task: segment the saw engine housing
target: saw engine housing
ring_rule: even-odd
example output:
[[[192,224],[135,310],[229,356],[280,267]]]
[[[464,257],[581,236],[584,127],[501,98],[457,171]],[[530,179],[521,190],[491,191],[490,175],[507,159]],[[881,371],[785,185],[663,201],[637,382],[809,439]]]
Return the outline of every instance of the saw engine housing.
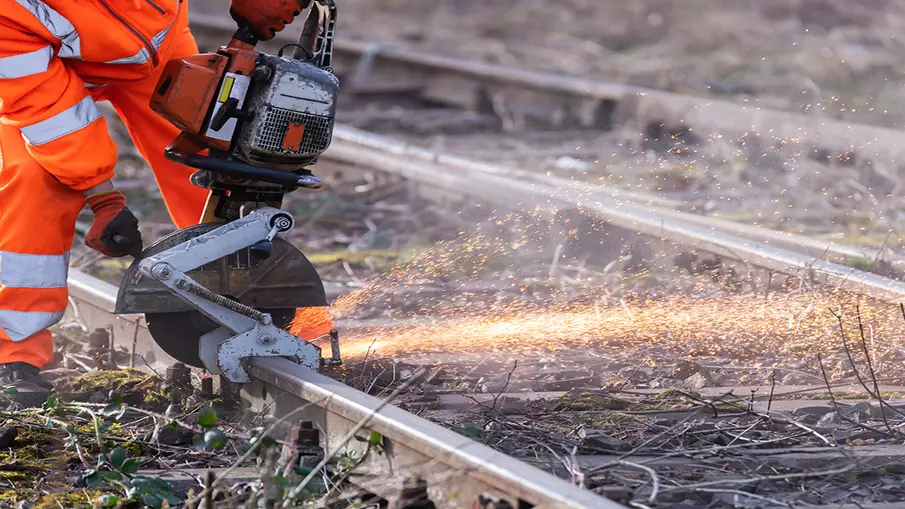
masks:
[[[269,55],[260,55],[261,66],[272,76],[268,85],[252,96],[248,102],[250,108],[256,112],[255,116],[244,124],[237,134],[236,151],[238,157],[252,164],[291,171],[314,163],[319,155],[329,147],[332,138],[338,91],[338,82],[334,76],[306,63]]]
[[[166,158],[200,170],[191,177],[191,183],[211,190],[205,210],[197,225],[177,231],[149,247],[134,261],[121,285],[115,312],[123,314],[144,313],[152,337],[172,358],[240,383],[249,381],[240,359],[252,356],[284,356],[312,368],[340,362],[337,335],[331,331],[332,360],[322,359],[318,347],[285,331],[297,308],[328,306],[323,284],[314,268],[300,251],[278,235],[288,234],[295,224],[290,214],[280,210],[284,195],[300,188],[319,189],[322,181],[307,170],[331,144],[339,85],[331,66],[336,10],[333,0],[314,0],[297,43],[284,45],[276,55],[255,51],[257,40],[250,28],[240,26],[230,42],[214,53],[200,54],[167,62],[151,100],[151,109],[182,130],[165,151]]]
[[[316,188],[320,182],[306,170],[328,148],[332,139],[339,85],[331,67],[336,8],[331,1],[314,2],[297,43],[284,45],[276,56],[254,50],[255,39],[250,31],[240,29],[229,43],[214,53],[200,54],[167,62],[151,101],[151,109],[178,127],[183,132],[166,151],[167,158],[199,169],[231,177],[236,184],[241,180],[289,186]],[[206,148],[211,151],[210,157],[197,155]]]

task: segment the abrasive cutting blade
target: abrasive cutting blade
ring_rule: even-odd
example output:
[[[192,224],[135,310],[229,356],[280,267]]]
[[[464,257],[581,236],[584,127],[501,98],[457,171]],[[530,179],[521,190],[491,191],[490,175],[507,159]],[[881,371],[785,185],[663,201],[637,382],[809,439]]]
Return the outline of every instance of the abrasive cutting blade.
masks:
[[[202,336],[219,328],[218,324],[197,311],[168,313],[146,313],[145,318],[151,335],[155,342],[169,355],[178,361],[190,366],[201,368],[205,367],[200,358],[199,352],[200,340]],[[284,329],[288,328],[295,314],[295,309],[261,310],[272,315],[273,325]]]
[[[328,305],[322,282],[310,261],[293,245],[279,236],[273,240],[270,258],[262,260],[253,257],[249,249],[243,249],[186,273],[196,282],[215,293],[271,314],[275,325],[282,328],[287,327],[293,318],[297,308]],[[222,226],[216,223],[205,223],[174,232],[151,245],[135,260],[127,271],[120,286],[115,313],[120,314],[145,314],[153,340],[172,357],[188,365],[203,367],[199,355],[200,338],[220,326],[158,282],[140,273],[139,263],[146,258],[165,251]]]

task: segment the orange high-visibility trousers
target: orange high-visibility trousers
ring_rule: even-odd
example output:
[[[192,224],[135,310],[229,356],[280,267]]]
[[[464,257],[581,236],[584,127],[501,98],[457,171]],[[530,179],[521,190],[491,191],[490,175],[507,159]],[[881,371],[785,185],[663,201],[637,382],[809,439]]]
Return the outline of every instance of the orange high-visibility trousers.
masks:
[[[81,193],[63,184],[41,166],[29,152],[19,129],[0,124],[0,363],[24,362],[43,369],[52,359],[53,345],[51,333],[45,329],[60,321],[69,301],[66,280],[76,218],[86,203]],[[143,80],[90,89],[95,101],[110,101],[124,121],[136,146],[150,165],[172,219],[179,229],[198,223],[209,191],[190,184],[189,178],[194,170],[165,159],[163,150],[180,132],[149,108],[150,97],[163,66]],[[161,54],[162,61],[198,53],[194,39],[187,28],[176,34],[170,34],[175,40],[164,46],[168,54]]]

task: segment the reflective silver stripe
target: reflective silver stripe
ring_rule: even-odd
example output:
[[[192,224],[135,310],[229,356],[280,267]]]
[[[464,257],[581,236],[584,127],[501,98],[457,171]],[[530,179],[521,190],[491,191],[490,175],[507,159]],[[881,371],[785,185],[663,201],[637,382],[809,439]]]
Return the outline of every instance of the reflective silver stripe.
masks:
[[[108,86],[108,84],[99,84],[85,83],[86,88],[90,89],[95,88],[99,88]]]
[[[67,286],[67,278],[70,256],[69,252],[59,255],[46,255],[24,254],[0,251],[0,286],[15,288],[61,288]]]
[[[118,59],[106,62],[108,64],[143,64],[147,62],[151,59],[151,55],[147,48],[142,48],[139,52],[132,56]],[[165,39],[172,25],[170,25],[153,37],[151,41],[150,41],[155,50],[159,50]]]
[[[14,341],[21,341],[59,322],[64,315],[64,312],[26,312],[20,311],[0,310],[0,329],[4,332]]]
[[[48,70],[50,60],[53,55],[53,49],[50,45],[32,52],[0,58],[0,78],[10,79],[23,77],[42,73]]]
[[[40,0],[14,0],[27,10],[39,20],[45,28],[61,41],[61,47],[59,51],[58,56],[62,58],[70,58],[81,59],[80,42],[79,36],[72,24],[63,16]]]
[[[29,126],[19,128],[22,134],[30,145],[37,146],[44,144],[83,128],[87,126],[100,117],[101,114],[92,98],[87,96],[74,106],[57,114],[50,118]]]
[[[159,50],[165,39],[172,25],[167,27],[159,33],[153,37],[151,42],[155,50]]]
[[[138,53],[130,57],[126,57],[110,61],[104,62],[107,64],[142,64],[147,62],[150,58],[150,54],[146,48],[142,48]]]

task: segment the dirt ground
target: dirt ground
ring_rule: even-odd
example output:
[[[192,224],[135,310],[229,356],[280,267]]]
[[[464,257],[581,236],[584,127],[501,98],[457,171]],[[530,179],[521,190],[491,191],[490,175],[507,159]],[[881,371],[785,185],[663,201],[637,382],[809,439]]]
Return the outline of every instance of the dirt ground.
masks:
[[[905,41],[900,34],[905,24],[905,3],[887,0],[689,0],[678,2],[666,0],[565,0],[553,3],[536,0],[497,0],[490,2],[471,0],[348,0],[340,5],[339,37],[392,43],[402,47],[460,57],[686,93],[727,97],[740,101],[756,100],[759,105],[783,108],[819,116],[837,117],[892,127],[899,126],[905,103],[900,91]]]

